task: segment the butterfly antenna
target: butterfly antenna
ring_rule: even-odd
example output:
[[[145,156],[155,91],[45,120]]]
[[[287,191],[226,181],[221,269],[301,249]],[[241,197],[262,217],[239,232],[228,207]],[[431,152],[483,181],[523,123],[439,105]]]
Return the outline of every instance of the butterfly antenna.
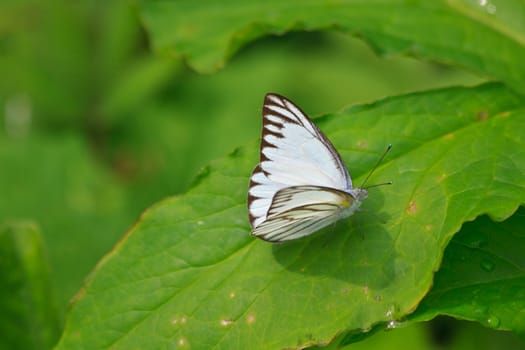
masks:
[[[372,188],[385,185],[392,185],[393,183],[392,181],[388,181],[388,182],[377,184],[371,185],[363,188],[363,187],[360,188],[367,189]]]
[[[387,148],[380,158],[372,169],[367,176],[360,187],[361,188],[365,188],[364,186],[367,182],[371,176],[377,168],[381,163],[391,149],[392,148],[392,144],[388,144]],[[392,184],[392,182],[386,182],[388,183],[384,183],[370,186],[368,188],[379,186],[383,185]]]

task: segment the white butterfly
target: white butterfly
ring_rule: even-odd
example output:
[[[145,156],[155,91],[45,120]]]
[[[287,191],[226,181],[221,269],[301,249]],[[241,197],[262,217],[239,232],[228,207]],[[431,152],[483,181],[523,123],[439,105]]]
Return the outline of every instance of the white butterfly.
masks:
[[[252,173],[248,195],[248,206],[250,222],[252,227],[252,234],[266,241],[277,242],[292,240],[309,235],[328,225],[353,214],[367,197],[368,193],[364,188],[353,188],[350,176],[340,156],[331,143],[304,113],[288,99],[276,94],[267,94],[264,101],[263,112],[263,125],[260,156],[260,162]],[[390,148],[389,147],[378,163],[382,160]]]

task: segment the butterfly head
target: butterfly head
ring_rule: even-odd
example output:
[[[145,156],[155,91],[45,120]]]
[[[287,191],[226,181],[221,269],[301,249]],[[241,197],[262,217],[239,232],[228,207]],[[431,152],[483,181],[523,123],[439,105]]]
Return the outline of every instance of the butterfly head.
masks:
[[[367,198],[368,192],[366,189],[358,188],[355,189],[351,189],[350,191],[346,192],[345,199],[338,204],[342,207],[342,209],[339,214],[339,218],[344,218],[349,216],[353,214],[357,210],[358,210],[361,205],[363,200]]]
[[[343,206],[344,207],[352,209],[352,212],[360,206],[362,201],[367,198],[368,194],[368,190],[360,188],[355,188],[357,189],[351,189],[351,190],[347,192],[348,196],[346,196],[345,195],[346,199],[339,204]]]
[[[368,193],[367,189],[361,188],[355,188],[357,189],[352,189],[350,193],[354,198],[355,200],[360,202],[367,198],[368,197]]]

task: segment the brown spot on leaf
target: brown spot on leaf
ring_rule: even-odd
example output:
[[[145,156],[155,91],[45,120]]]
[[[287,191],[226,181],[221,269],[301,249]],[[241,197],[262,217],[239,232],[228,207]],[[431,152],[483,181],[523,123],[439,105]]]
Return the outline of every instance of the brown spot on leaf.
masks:
[[[413,200],[409,202],[407,209],[407,213],[410,215],[415,215],[417,211],[417,206],[415,201]]]
[[[485,110],[482,110],[477,112],[477,117],[479,121],[483,121],[487,120],[489,116],[489,112]]]
[[[362,149],[366,149],[368,146],[367,142],[363,140],[359,140],[357,143],[358,148]]]
[[[248,325],[250,325],[254,323],[256,319],[255,313],[254,315],[253,313],[248,315],[247,314],[246,321]]]

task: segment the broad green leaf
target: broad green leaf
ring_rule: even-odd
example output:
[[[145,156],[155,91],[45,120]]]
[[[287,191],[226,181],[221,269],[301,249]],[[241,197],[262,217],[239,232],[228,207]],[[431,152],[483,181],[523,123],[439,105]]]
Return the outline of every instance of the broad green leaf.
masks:
[[[49,275],[49,267],[40,234],[34,225],[27,223],[10,223],[0,225],[0,349],[50,349],[59,338],[59,325],[58,316],[51,290]]]
[[[495,223],[486,217],[482,217],[471,223],[466,223],[459,233],[450,243],[445,252],[442,266],[435,276],[434,285],[429,294],[425,297],[416,311],[409,319],[413,321],[428,320],[440,314],[450,315],[459,318],[478,321],[490,328],[510,330],[520,333],[525,333],[525,271],[525,210],[521,209],[509,219],[500,223]]]
[[[348,1],[336,2],[316,0],[268,1],[232,1],[227,3],[212,1],[143,1],[141,7],[143,20],[157,49],[170,51],[185,58],[191,66],[200,71],[212,71],[224,65],[225,61],[244,44],[264,35],[279,34],[294,30],[338,30],[363,37],[380,53],[387,54],[401,52],[461,66],[482,74],[502,80],[520,92],[525,92],[525,68],[521,63],[525,53],[525,4],[518,0],[510,0],[485,3],[473,0],[437,1]]]
[[[371,105],[352,108],[318,120],[319,126],[333,142],[347,163],[357,185],[361,182],[388,142],[395,145],[390,157],[373,176],[375,182],[392,180],[395,185],[372,191],[361,213],[306,239],[276,246],[249,236],[246,203],[246,193],[251,170],[258,160],[258,145],[238,149],[228,157],[205,168],[193,188],[183,195],[160,202],[147,211],[109,255],[98,265],[73,305],[58,349],[81,348],[163,348],[168,347],[264,349],[324,344],[343,331],[371,328],[375,324],[398,319],[413,311],[431,286],[434,272],[438,269],[446,245],[462,224],[484,213],[501,220],[511,215],[525,200],[525,147],[525,116],[521,98],[500,85],[491,84],[473,88],[458,88],[391,98]]]

